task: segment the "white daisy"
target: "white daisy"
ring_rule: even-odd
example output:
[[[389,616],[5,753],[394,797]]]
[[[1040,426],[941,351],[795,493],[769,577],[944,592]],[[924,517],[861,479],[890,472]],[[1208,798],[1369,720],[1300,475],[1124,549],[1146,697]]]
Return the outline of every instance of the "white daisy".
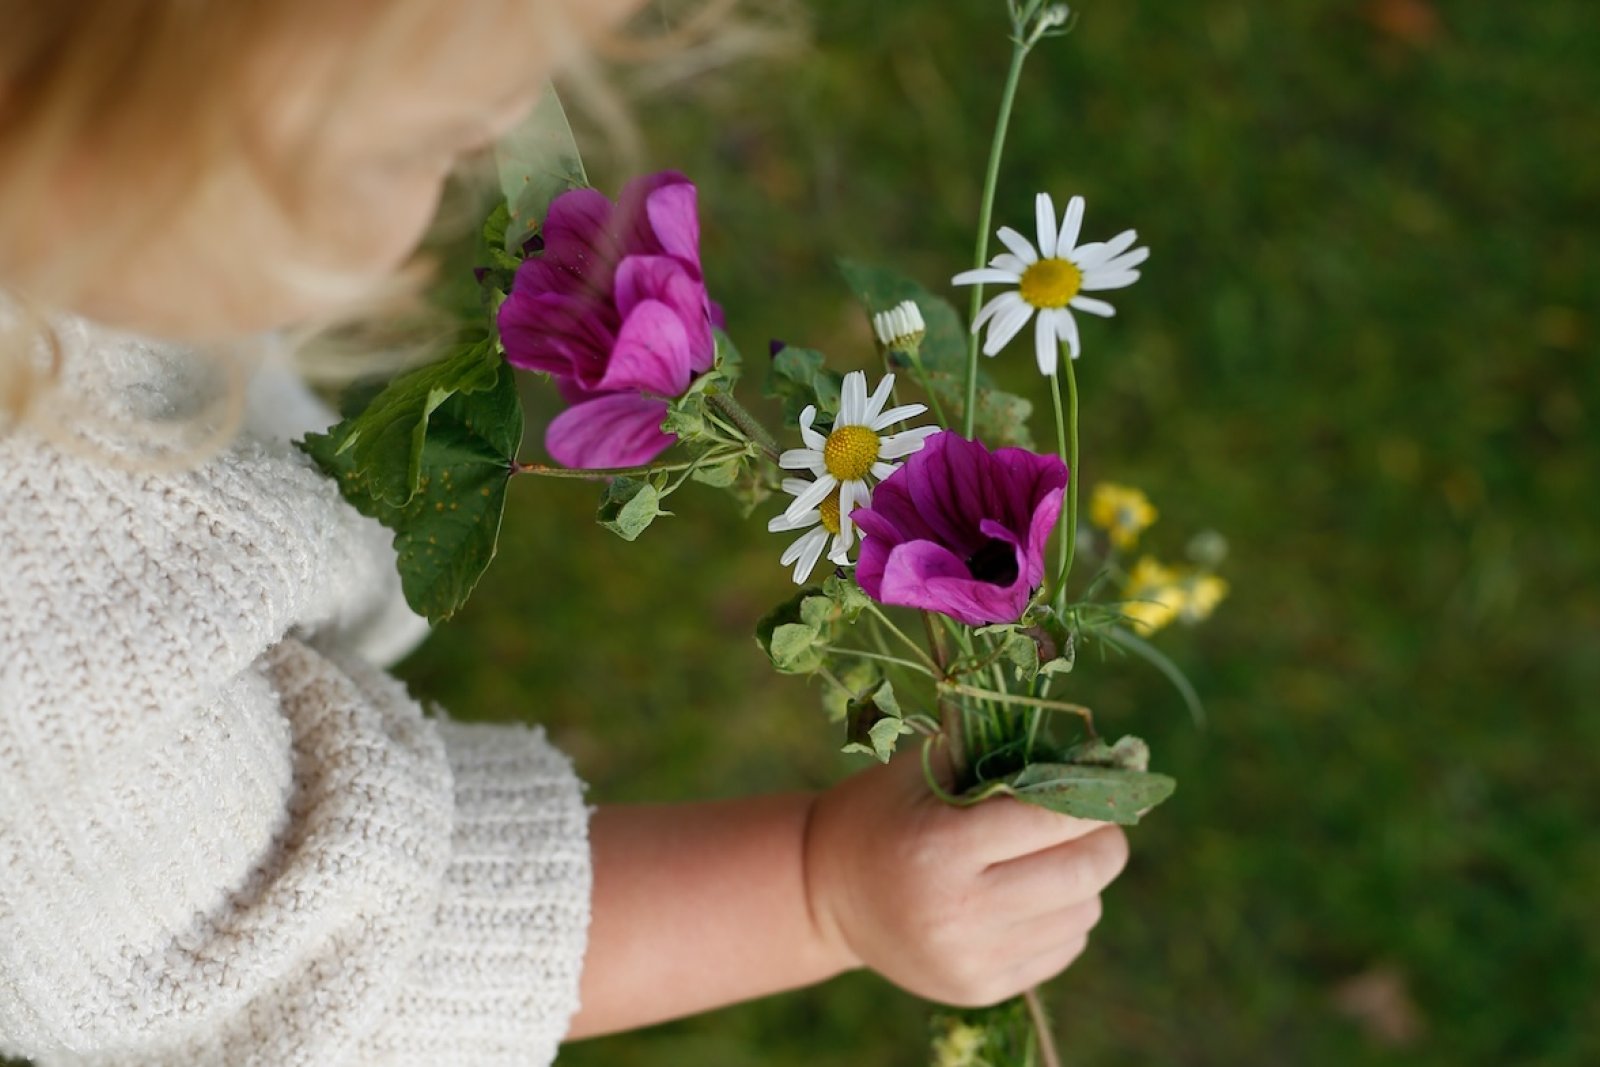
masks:
[[[1131,248],[1138,235],[1131,228],[1108,241],[1077,245],[1084,209],[1084,198],[1073,196],[1058,227],[1053,202],[1048,193],[1039,193],[1036,199],[1038,248],[1017,231],[1003,226],[996,234],[1009,250],[993,258],[987,268],[965,271],[951,279],[955,285],[1012,283],[1019,289],[1001,294],[986,303],[970,327],[975,334],[987,323],[989,327],[983,354],[993,357],[1020,332],[1036,311],[1035,342],[1039,370],[1048,377],[1056,372],[1058,341],[1066,342],[1074,359],[1080,355],[1079,331],[1071,309],[1104,317],[1115,315],[1111,304],[1083,293],[1124,288],[1141,277],[1136,267],[1148,258],[1148,247]]]
[[[875,334],[880,344],[890,351],[906,351],[918,348],[926,334],[926,326],[919,307],[914,301],[905,300],[890,310],[876,313],[872,317]]]
[[[926,412],[925,404],[909,404],[883,410],[893,388],[894,376],[887,373],[870,399],[867,395],[865,373],[856,370],[846,375],[842,385],[840,410],[827,437],[811,427],[817,413],[814,405],[808,405],[800,415],[800,431],[806,447],[784,451],[778,462],[783,469],[809,471],[816,477],[791,503],[782,516],[792,523],[816,509],[820,514],[825,502],[836,494],[839,531],[848,544],[854,538],[850,512],[871,499],[867,478],[881,480],[892,474],[899,464],[889,462],[918,452],[926,438],[939,431],[938,426],[918,427],[887,436],[881,432],[894,424]]]
[[[804,534],[791,543],[779,560],[782,565],[794,565],[794,583],[803,585],[821,557],[831,537],[832,547],[828,554],[829,560],[841,566],[850,566],[849,553],[855,542],[854,526],[843,527],[840,517],[840,492],[836,489],[818,504],[793,518],[783,513],[769,521],[767,529],[773,533],[806,530]],[[797,498],[805,494],[814,483],[800,478],[785,478],[782,483],[783,491]]]

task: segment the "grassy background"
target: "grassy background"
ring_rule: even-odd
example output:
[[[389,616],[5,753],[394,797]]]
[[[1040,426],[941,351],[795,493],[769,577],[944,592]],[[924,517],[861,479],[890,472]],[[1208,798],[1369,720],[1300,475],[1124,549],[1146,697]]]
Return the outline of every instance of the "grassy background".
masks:
[[[1599,718],[1600,546],[1595,537],[1597,220],[1600,209],[1600,28],[1591,0],[1515,3],[1084,2],[1076,33],[1040,49],[1025,77],[996,216],[1028,229],[1034,190],[1086,194],[1092,235],[1136,225],[1154,255],[1113,321],[1085,325],[1083,477],[1141,484],[1163,509],[1151,545],[1175,556],[1189,533],[1210,525],[1228,536],[1233,595],[1212,624],[1163,639],[1207,698],[1213,724],[1197,734],[1160,678],[1130,663],[1086,664],[1074,681],[1110,729],[1141,732],[1181,791],[1143,827],[1089,954],[1051,990],[1070,1064],[1589,1064],[1600,1062]],[[693,488],[673,502],[679,515],[629,546],[592,526],[592,487],[519,483],[499,560],[475,602],[404,667],[418,691],[470,716],[542,720],[575,756],[598,801],[702,797],[824,783],[849,769],[804,682],[773,676],[749,636],[753,621],[787,589],[775,539],[712,492]],[[984,157],[1007,54],[1001,1],[815,0],[812,45],[797,58],[745,62],[639,104],[653,165],[682,167],[701,185],[707,272],[747,358],[774,336],[831,350],[842,367],[870,360],[865,331],[829,265],[837,251],[897,264],[933,286],[967,264]],[[562,1062],[585,1065],[918,1064],[923,1056],[924,1009],[873,976],[852,976],[819,989],[571,1049]]]

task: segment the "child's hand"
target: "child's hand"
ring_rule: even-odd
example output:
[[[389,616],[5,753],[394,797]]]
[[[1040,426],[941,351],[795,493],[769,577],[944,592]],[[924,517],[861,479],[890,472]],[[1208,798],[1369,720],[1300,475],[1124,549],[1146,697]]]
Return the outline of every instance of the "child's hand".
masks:
[[[962,1006],[991,1005],[1058,974],[1085,949],[1088,934],[1102,913],[1099,894],[1122,870],[1128,855],[1127,839],[1118,826],[1069,817],[1003,797],[965,808],[949,807],[930,793],[914,756],[860,773],[815,799],[805,843],[806,890],[821,934],[859,962],[920,997]]]

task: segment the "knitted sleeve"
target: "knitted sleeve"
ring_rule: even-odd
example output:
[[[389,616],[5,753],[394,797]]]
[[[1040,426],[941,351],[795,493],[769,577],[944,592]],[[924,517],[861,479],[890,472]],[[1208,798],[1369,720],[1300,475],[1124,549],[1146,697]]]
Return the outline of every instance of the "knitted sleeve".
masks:
[[[9,437],[0,440],[0,733],[0,1052],[43,1064],[336,1065],[549,1063],[574,1011],[590,899],[586,808],[568,762],[535,731],[427,718],[396,681],[330,641],[389,563],[371,553],[371,531],[321,476],[287,450],[244,444],[192,472],[141,477]]]

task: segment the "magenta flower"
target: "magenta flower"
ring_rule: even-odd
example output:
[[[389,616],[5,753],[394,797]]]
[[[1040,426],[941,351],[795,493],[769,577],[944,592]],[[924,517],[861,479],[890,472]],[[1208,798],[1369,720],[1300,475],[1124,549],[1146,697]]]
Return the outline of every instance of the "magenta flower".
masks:
[[[676,440],[660,430],[670,398],[682,395],[696,375],[710,369],[714,361],[713,314],[700,267],[696,187],[680,174],[666,172],[630,181],[615,205],[595,189],[567,191],[552,202],[542,229],[544,251],[520,265],[511,293],[499,311],[499,327],[509,363],[552,375],[569,407],[547,428],[546,449],[563,465],[582,468],[632,466],[649,462]]]
[[[877,602],[940,612],[971,626],[1014,621],[1021,617],[1034,590],[1043,580],[1046,543],[1059,515],[1069,472],[1059,458],[1012,447],[993,451],[948,429],[928,439],[923,448],[874,489],[869,508],[857,510],[852,517],[865,536],[855,577],[863,590]]]

